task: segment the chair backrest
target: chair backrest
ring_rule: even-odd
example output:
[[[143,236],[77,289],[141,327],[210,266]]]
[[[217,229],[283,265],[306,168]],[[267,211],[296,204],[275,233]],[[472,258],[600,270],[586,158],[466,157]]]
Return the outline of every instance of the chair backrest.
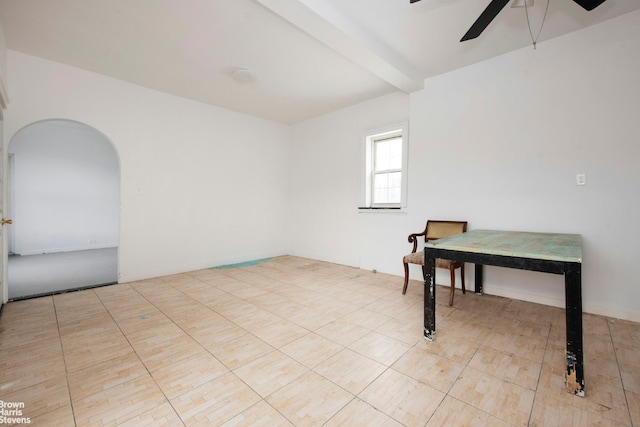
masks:
[[[461,233],[466,232],[467,226],[467,221],[448,221],[432,220],[428,220],[427,224],[425,240],[434,240],[455,235]]]

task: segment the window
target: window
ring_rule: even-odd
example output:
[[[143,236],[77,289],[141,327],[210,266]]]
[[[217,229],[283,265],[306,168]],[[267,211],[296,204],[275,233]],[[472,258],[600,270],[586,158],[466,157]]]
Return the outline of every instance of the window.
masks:
[[[361,209],[398,209],[405,206],[406,197],[407,133],[407,125],[405,123],[368,132],[363,136],[364,151],[363,156],[364,162],[362,182]]]

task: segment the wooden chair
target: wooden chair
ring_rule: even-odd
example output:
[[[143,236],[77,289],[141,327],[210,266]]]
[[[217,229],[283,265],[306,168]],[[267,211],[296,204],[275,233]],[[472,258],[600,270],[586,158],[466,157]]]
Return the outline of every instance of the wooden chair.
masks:
[[[417,247],[418,237],[423,236],[425,241],[434,240],[466,232],[467,226],[467,221],[450,221],[428,220],[424,231],[420,233],[416,233],[408,235],[408,241],[414,245],[411,253],[403,257],[404,272],[405,274],[403,292],[401,293],[406,294],[409,278],[409,271],[408,264],[413,264],[422,265],[424,276],[424,250],[417,251]],[[464,275],[464,263],[460,262],[441,259],[436,259],[436,267],[450,270],[451,288],[449,302],[449,306],[453,305],[454,294],[455,290],[455,269],[461,268],[462,293],[466,293]]]

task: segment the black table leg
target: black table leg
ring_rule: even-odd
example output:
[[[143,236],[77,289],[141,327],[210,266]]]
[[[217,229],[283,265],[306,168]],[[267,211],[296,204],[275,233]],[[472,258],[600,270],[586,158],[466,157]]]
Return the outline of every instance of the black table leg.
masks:
[[[583,352],[582,308],[581,293],[581,264],[577,263],[565,263],[565,290],[566,312],[566,335],[567,345],[566,350],[567,366],[565,374],[565,380],[568,391],[579,396],[584,396],[584,375]]]
[[[424,253],[425,258],[424,263],[424,338],[430,341],[435,340],[435,303],[436,299],[435,288],[435,251],[429,248],[425,248]]]
[[[475,294],[482,294],[483,290],[483,265],[481,264],[477,264],[476,262],[475,267]]]

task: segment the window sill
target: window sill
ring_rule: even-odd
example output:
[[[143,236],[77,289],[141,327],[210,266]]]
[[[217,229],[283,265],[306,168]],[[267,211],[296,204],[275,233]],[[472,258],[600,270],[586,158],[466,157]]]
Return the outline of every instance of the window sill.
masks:
[[[358,207],[358,213],[387,213],[406,214],[406,207],[396,207],[398,208],[392,207]]]

